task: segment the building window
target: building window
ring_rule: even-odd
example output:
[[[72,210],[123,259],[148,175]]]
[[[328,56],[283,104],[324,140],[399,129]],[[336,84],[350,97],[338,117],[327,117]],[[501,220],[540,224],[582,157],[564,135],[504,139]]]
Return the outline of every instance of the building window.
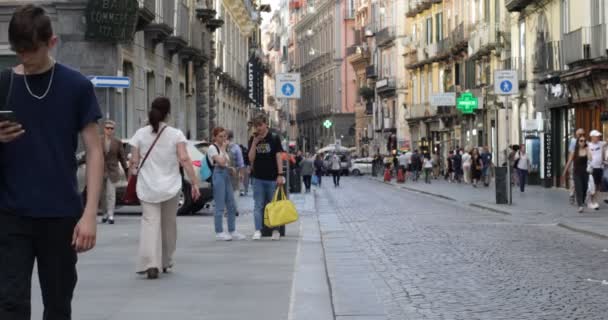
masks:
[[[568,0],[562,0],[562,4],[561,8],[562,12],[561,11],[562,29],[562,34],[565,34],[570,32],[570,14],[569,5],[570,1]]]
[[[435,15],[436,27],[436,42],[438,42],[442,40],[443,38],[443,13],[439,13]]]
[[[432,39],[433,33],[433,28],[432,19],[430,16],[426,21],[426,44],[428,45],[433,43],[433,37]]]
[[[519,64],[518,69],[522,70],[524,76],[525,78],[526,72],[526,25],[525,20],[521,20],[519,23]]]
[[[419,103],[418,96],[418,85],[417,81],[418,81],[416,76],[413,76],[412,79],[412,83],[413,89],[412,87],[413,95],[413,104],[417,104]]]

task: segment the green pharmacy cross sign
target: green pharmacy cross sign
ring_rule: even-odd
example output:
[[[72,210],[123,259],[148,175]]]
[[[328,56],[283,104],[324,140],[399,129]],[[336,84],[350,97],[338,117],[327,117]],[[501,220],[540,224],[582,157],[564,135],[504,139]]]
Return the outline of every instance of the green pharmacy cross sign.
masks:
[[[323,124],[324,127],[328,129],[332,127],[333,124],[331,120],[327,119]]]
[[[462,110],[460,111],[464,114],[470,114],[474,113],[475,110],[478,109],[478,101],[477,97],[473,96],[473,94],[469,92],[466,92],[461,95],[457,100],[457,109]]]

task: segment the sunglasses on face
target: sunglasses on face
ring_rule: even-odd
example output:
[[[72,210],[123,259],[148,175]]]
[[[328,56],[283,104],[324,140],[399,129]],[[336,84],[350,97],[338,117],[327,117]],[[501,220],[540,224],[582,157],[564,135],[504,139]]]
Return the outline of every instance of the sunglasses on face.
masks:
[[[584,139],[580,139],[579,142],[586,142],[586,140]]]

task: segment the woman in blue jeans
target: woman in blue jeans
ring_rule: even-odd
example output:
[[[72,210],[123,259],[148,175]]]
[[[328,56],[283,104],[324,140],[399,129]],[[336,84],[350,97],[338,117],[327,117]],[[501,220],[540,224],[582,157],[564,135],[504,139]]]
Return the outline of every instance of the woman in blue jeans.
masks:
[[[210,163],[213,167],[212,184],[213,182],[213,193],[215,204],[215,225],[216,239],[226,241],[246,239],[243,235],[237,232],[235,224],[236,216],[236,208],[233,190],[231,180],[231,175],[238,174],[232,169],[230,169],[229,157],[226,149],[228,144],[226,137],[226,129],[218,127],[213,130],[213,144],[209,146],[207,153],[207,157]],[[223,218],[225,209],[228,209],[227,219],[228,229],[228,233],[223,232]]]

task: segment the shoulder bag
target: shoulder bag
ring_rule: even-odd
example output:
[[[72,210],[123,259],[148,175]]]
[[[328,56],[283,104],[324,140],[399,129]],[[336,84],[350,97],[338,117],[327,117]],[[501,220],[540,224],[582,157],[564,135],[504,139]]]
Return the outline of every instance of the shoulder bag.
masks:
[[[144,157],[138,169],[137,174],[130,176],[128,182],[125,194],[123,200],[126,205],[135,204],[139,202],[136,189],[137,183],[137,179],[140,171],[143,166],[148,158],[148,157],[164,131],[168,126],[164,126],[157,135],[150,148]]]

